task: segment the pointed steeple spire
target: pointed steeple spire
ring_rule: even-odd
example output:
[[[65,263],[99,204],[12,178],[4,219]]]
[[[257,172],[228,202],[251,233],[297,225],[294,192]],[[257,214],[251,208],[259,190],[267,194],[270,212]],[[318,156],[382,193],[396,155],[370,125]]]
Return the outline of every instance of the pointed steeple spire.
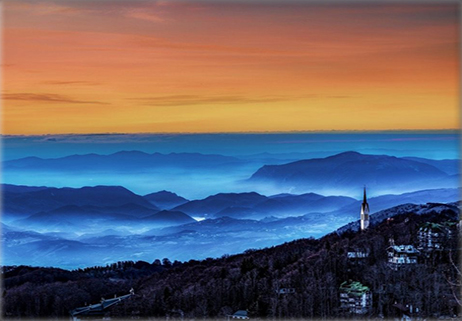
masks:
[[[360,215],[361,221],[361,230],[364,230],[368,228],[370,222],[369,219],[369,206],[367,202],[366,188],[364,185],[363,197],[363,201],[361,205],[361,217]]]

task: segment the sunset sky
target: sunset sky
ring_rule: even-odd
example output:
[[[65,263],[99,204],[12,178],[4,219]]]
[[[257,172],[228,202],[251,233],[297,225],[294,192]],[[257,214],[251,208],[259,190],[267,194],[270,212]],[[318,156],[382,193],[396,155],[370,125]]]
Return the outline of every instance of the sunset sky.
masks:
[[[311,2],[259,1],[248,3],[242,1],[188,2],[160,1],[139,2],[131,1],[11,1],[3,1],[3,91],[2,104],[3,134],[19,134],[179,132],[235,132],[418,129],[459,129],[459,8],[456,1],[383,5],[365,2],[318,4]]]

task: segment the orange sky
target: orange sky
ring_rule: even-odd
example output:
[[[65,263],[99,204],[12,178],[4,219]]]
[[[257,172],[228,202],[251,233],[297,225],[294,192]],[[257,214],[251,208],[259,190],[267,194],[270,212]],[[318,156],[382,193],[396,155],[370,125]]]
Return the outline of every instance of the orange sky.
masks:
[[[99,133],[112,132],[205,132],[424,129],[459,129],[459,36],[458,5],[421,4],[393,5],[354,4],[332,5],[281,1],[235,2],[107,1],[9,1],[3,2],[3,134]]]

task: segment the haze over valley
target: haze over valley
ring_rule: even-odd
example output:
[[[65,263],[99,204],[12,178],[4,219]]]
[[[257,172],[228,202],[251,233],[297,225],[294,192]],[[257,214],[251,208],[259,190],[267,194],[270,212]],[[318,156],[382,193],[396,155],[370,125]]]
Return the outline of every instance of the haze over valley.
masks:
[[[294,150],[268,152],[244,155],[244,150],[236,148],[230,156],[217,153],[123,151],[107,154],[87,153],[48,158],[33,156],[4,160],[2,234],[5,265],[25,264],[71,268],[99,265],[124,260],[139,260],[152,261],[157,258],[184,261],[237,253],[253,248],[269,247],[300,238],[319,237],[358,219],[362,199],[363,187],[367,187],[368,199],[372,214],[402,204],[450,203],[460,200],[459,159],[438,159],[421,157],[426,153],[418,150],[419,145],[410,140],[409,153],[402,157],[382,154],[366,154],[355,151],[321,152],[309,149],[299,153]],[[377,139],[372,133],[364,138]],[[85,149],[91,149],[91,144],[85,144]],[[352,144],[358,146],[363,142],[357,141]],[[304,155],[315,155],[307,158],[299,158]]]

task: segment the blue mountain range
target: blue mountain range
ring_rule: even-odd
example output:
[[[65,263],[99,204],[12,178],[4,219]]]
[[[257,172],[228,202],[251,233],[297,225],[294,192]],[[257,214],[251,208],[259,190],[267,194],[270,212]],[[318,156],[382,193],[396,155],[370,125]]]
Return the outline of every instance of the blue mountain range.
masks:
[[[351,190],[357,190],[359,186],[367,185],[378,194],[394,191],[419,190],[421,189],[459,187],[459,173],[455,174],[454,168],[458,168],[459,161],[424,161],[420,159],[413,159],[382,155],[366,155],[355,152],[345,152],[332,156],[306,160],[302,160],[281,165],[264,165],[249,178],[248,183],[261,183],[288,189],[298,192],[317,190],[318,191],[338,191],[342,194],[351,194]]]

